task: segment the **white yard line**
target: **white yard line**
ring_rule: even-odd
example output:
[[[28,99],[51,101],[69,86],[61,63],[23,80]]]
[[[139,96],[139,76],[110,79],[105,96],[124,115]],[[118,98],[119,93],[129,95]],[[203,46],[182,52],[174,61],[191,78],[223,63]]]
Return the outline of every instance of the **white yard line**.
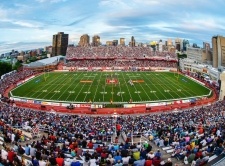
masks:
[[[129,96],[130,94],[130,99],[132,99],[132,96],[129,89],[126,81],[123,74],[127,73],[126,72],[122,73],[122,74],[124,81],[125,84],[128,90]]]
[[[88,89],[88,91],[89,93],[90,88],[91,88],[96,76],[95,74],[94,77],[94,79]],[[82,100],[85,101],[86,100],[88,93],[87,93],[86,92],[85,98]],[[93,72],[90,73],[93,74]],[[93,77],[93,76],[89,76],[92,77]],[[92,100],[93,100],[93,99],[92,98]]]
[[[77,95],[74,100],[75,102],[77,98],[83,89],[86,83],[85,82]],[[83,74],[83,78],[82,79],[84,78],[85,74]]]
[[[48,89],[46,89],[47,91],[47,93],[42,97],[44,100],[45,96],[46,96],[53,92],[54,92],[57,87],[55,89],[55,87],[52,89],[50,87],[54,86],[53,85],[49,83],[50,84],[46,84],[51,86],[48,86]],[[67,75],[65,72],[64,76],[59,79],[57,79],[57,82],[61,80],[63,80],[62,83],[64,81],[65,77],[64,79],[65,75],[67,79]],[[43,92],[37,96],[37,98],[44,93],[46,92]],[[61,74],[59,74],[59,76],[57,78],[61,76]],[[60,89],[63,87],[62,85]],[[51,90],[49,90],[50,88]],[[55,80],[55,79],[54,78],[54,80]],[[45,86],[44,85],[44,87],[45,87]],[[43,88],[42,87],[42,89],[43,89]]]
[[[119,83],[119,78],[118,76],[119,88],[120,88],[120,92],[123,92],[121,90],[120,81]],[[123,93],[119,94],[121,95],[122,101],[123,102],[124,101],[123,98]]]
[[[60,86],[60,88],[58,88],[56,87],[55,89],[52,90],[55,93],[51,96],[50,101],[56,94],[59,94],[56,92],[55,91],[59,91],[59,93],[61,93],[61,91],[60,90],[62,89],[69,84],[67,84],[68,80],[70,80],[70,77],[71,77],[71,73],[68,74],[69,78],[66,78],[66,80],[64,81],[65,84],[63,84],[62,86]],[[63,93],[65,93],[66,90],[63,90],[63,93],[60,96],[62,96]],[[65,81],[67,82],[65,83]],[[67,90],[68,88],[66,88]],[[71,86],[72,84],[70,85]],[[59,99],[59,98],[57,100]],[[69,87],[69,86],[68,86]],[[57,89],[56,88],[57,88]]]
[[[152,91],[151,86],[150,88],[149,84],[146,84],[147,86],[150,90],[151,91]],[[146,73],[143,73],[143,76],[147,78],[149,80],[147,76],[146,77]],[[155,94],[158,92],[154,93],[153,93],[156,97],[157,98],[159,99],[157,95]],[[159,93],[160,93],[160,92],[159,91]]]
[[[105,82],[104,88],[103,101],[104,103],[105,101],[105,95],[106,83],[106,77],[104,82]]]
[[[140,99],[140,101],[143,101],[139,93],[137,93]],[[136,92],[138,92],[137,87],[136,89],[135,84],[133,84],[134,89],[135,87]],[[128,74],[129,80],[131,80],[130,76]],[[126,84],[127,86],[127,83]],[[133,100],[133,99],[132,98],[132,100]]]
[[[181,83],[175,84],[174,81],[169,80],[171,79],[166,78],[166,77],[163,73],[161,74],[165,77],[164,78],[168,80],[168,82],[169,82],[173,85],[178,87],[179,85],[183,86],[183,85],[179,84]],[[191,95],[193,95],[188,91],[190,90],[182,90],[180,91],[185,91]],[[182,88],[180,87],[176,89],[188,89],[184,86],[185,88]],[[185,93],[181,92],[186,95],[183,96],[188,97]],[[195,92],[194,94],[196,94]],[[193,91],[192,90],[192,92],[193,92]]]
[[[71,82],[70,81],[70,86],[68,86],[64,92],[60,95],[58,99],[60,99],[62,95],[66,93],[69,88],[74,85],[73,83],[81,76],[83,72],[79,73],[78,77],[76,74],[76,78],[77,77],[75,80],[73,75],[73,77],[71,76],[73,78],[70,78],[74,80]],[[67,100],[71,94],[72,93],[69,93],[66,99],[66,102]],[[73,88],[73,92],[75,88],[76,90],[76,87],[79,85],[78,84]]]
[[[141,84],[141,83],[138,82],[138,86],[139,84],[140,86],[145,93],[148,97],[149,100],[151,100],[151,99],[146,91]],[[134,74],[133,72],[132,74]],[[130,76],[129,75],[129,77],[130,77]]]
[[[169,90],[168,92],[165,92],[165,93],[168,93],[173,99],[176,98],[170,93],[171,88],[165,85],[165,84],[163,84],[164,86],[160,85],[161,87],[164,88],[164,90]],[[161,82],[161,80],[158,79],[156,76],[154,76],[154,73],[153,76],[154,78],[156,78],[156,80],[157,82]],[[177,94],[180,97],[179,95]],[[169,90],[170,89],[170,90]]]
[[[51,85],[52,82],[56,82],[54,81],[59,79],[58,78],[62,75],[60,73],[58,76],[54,78],[49,82],[48,83],[48,84],[43,84],[45,85],[40,87],[42,88],[38,87],[39,88],[38,91],[33,93],[30,97],[32,97],[37,93],[40,91],[47,90],[46,88],[48,87],[49,89],[49,85]],[[44,92],[40,93],[38,96],[34,96],[37,98],[41,95],[43,95],[41,94],[46,92]],[[40,75],[43,76],[43,75],[44,74]],[[33,92],[32,90],[31,92]]]
[[[152,84],[155,88],[156,86],[157,91],[162,94],[165,98],[165,99],[169,99],[160,91],[162,90],[159,90],[157,86],[153,83]],[[147,76],[146,76],[149,81],[152,82]],[[152,75],[148,75],[152,77],[153,74],[150,74]],[[147,75],[147,74],[146,73],[146,75]]]
[[[99,85],[101,81],[101,77],[103,72],[101,72],[101,73],[98,84],[97,85],[97,89],[96,87],[95,93],[93,99],[93,101],[98,102],[96,101],[95,100],[96,94],[98,90]]]

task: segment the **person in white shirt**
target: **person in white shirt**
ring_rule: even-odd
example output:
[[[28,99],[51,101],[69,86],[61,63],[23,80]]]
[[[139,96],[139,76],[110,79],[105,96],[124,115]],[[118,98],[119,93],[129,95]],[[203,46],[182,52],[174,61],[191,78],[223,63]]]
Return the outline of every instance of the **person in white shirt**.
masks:
[[[70,166],[72,161],[74,160],[72,159],[68,158],[64,160],[64,166]]]
[[[107,159],[106,160],[110,161],[111,164],[114,164],[115,161],[111,154],[109,154]]]
[[[96,163],[96,159],[94,158],[92,158],[88,161],[90,161],[90,166],[97,166]]]
[[[152,152],[154,151],[150,151],[146,156],[151,159],[153,159],[155,156],[156,155]]]
[[[41,157],[39,161],[39,166],[46,166],[46,164],[47,166],[46,161],[44,161]]]
[[[206,139],[204,139],[200,142],[204,148],[205,145],[206,147],[207,142]]]
[[[216,133],[218,137],[219,135],[220,137],[220,133],[221,133],[219,129],[218,129]]]
[[[7,160],[8,152],[6,150],[2,149],[1,152],[1,158],[5,160]]]
[[[11,135],[11,142],[14,143],[15,139],[15,134],[13,132]]]
[[[124,165],[128,165],[130,157],[131,156],[126,156],[128,157],[122,157],[122,164]]]

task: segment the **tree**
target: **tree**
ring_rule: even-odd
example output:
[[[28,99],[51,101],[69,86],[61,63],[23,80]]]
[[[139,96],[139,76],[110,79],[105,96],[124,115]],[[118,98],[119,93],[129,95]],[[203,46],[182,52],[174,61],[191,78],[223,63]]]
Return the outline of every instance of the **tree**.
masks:
[[[177,53],[178,59],[183,58],[181,59],[186,58],[187,58],[187,54],[181,54]]]
[[[4,62],[0,62],[0,76],[1,76],[11,71],[12,71],[12,67],[10,63]]]
[[[18,70],[22,65],[20,61],[17,61],[13,66],[13,70]]]

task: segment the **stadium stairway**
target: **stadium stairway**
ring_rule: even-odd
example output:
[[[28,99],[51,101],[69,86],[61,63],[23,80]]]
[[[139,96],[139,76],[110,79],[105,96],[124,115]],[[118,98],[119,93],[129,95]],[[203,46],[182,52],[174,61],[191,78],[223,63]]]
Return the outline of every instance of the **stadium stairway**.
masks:
[[[212,158],[208,160],[210,161],[208,161],[207,166],[225,166],[225,154],[222,154],[218,156],[214,155],[209,158]]]

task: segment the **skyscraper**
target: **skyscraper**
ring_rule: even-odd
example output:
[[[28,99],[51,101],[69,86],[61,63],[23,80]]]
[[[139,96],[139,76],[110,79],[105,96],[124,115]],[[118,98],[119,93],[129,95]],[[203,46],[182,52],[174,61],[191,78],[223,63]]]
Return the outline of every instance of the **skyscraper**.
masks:
[[[221,36],[213,36],[212,39],[213,56],[213,67],[218,68],[216,67],[225,66],[225,37]]]
[[[100,37],[97,35],[96,35],[92,37],[92,46],[99,46],[100,44]]]
[[[118,44],[118,40],[113,40],[112,43],[113,46],[117,46]]]
[[[121,46],[125,46],[125,38],[120,38],[120,44]]]
[[[81,36],[80,39],[79,44],[78,45],[82,47],[84,47],[89,46],[90,42],[90,38],[88,34],[85,34]]]
[[[186,51],[188,46],[189,46],[189,41],[184,39],[183,42],[183,51]]]
[[[132,47],[135,47],[135,40],[133,35],[131,38],[130,46]]]
[[[62,55],[66,55],[66,51],[67,49],[69,36],[68,34],[64,34],[64,32],[58,32],[58,34],[53,35],[52,53],[52,56]]]
[[[176,38],[175,41],[175,47],[177,51],[181,51],[182,40],[178,38]]]

